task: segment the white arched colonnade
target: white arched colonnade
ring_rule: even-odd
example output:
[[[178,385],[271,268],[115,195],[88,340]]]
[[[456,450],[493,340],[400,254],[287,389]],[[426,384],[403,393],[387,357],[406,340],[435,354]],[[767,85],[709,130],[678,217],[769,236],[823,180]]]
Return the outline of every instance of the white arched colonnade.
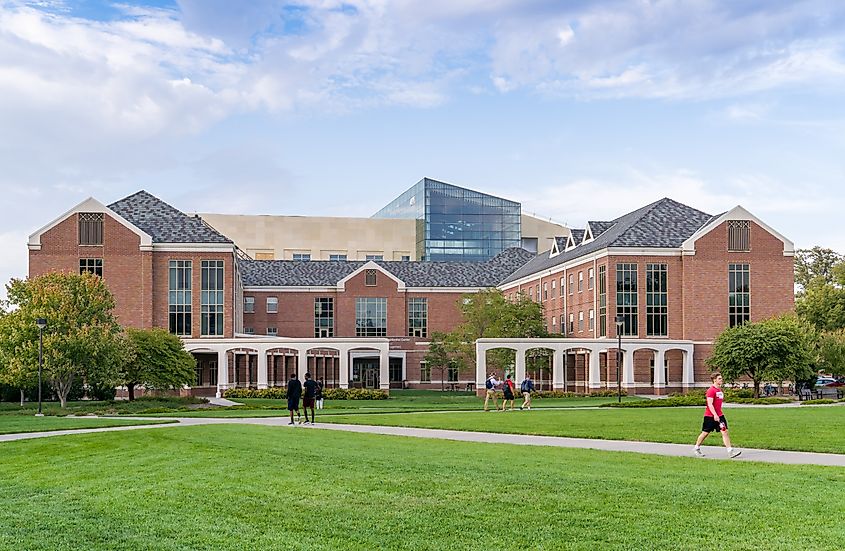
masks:
[[[552,389],[564,389],[564,354],[568,351],[575,351],[588,354],[587,389],[601,389],[601,372],[599,353],[617,350],[617,341],[609,339],[515,338],[483,338],[476,341],[476,384],[478,389],[483,389],[487,377],[486,352],[495,349],[513,349],[516,353],[515,370],[514,374],[517,384],[525,378],[525,355],[528,350],[540,348],[553,350]],[[686,389],[695,386],[693,357],[694,345],[692,341],[645,339],[622,339],[623,364],[621,382],[623,388],[633,388],[637,385],[634,376],[634,353],[639,350],[649,350],[655,354],[655,366],[663,366],[665,353],[671,350],[680,350],[683,354],[683,362],[681,386]],[[653,388],[664,388],[667,384],[663,369],[655,369]]]
[[[389,389],[389,340],[382,338],[357,338],[353,339],[329,338],[298,339],[281,337],[246,337],[233,339],[219,339],[209,338],[184,340],[185,349],[192,353],[216,353],[218,357],[217,364],[217,386],[216,395],[218,399],[229,386],[229,371],[228,352],[235,351],[241,352],[247,350],[256,354],[258,359],[257,368],[257,385],[259,389],[268,388],[268,370],[267,355],[269,350],[281,348],[294,350],[298,353],[297,376],[302,381],[308,368],[307,357],[308,351],[313,349],[336,350],[339,355],[339,388],[349,388],[349,352],[358,349],[368,349],[377,350],[379,355],[379,385],[381,389]]]

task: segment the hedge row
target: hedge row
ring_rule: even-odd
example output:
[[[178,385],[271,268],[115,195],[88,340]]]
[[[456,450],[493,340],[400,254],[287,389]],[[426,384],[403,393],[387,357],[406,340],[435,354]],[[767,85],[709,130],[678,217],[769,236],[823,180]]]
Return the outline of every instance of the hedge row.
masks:
[[[703,395],[696,393],[692,393],[688,395],[672,395],[665,399],[645,400],[633,402],[612,403],[602,404],[601,407],[624,407],[641,408],[664,407],[691,406],[704,406],[706,402]],[[760,405],[771,404],[781,404],[793,401],[785,398],[731,398],[726,396],[725,401],[731,403],[754,404]]]
[[[383,400],[388,398],[388,393],[382,390],[364,389],[353,388],[353,389],[332,388],[323,390],[323,397],[327,400]],[[224,398],[250,398],[273,399],[286,399],[286,388],[280,387],[271,387],[273,388],[261,389],[235,388],[226,390],[224,394]]]

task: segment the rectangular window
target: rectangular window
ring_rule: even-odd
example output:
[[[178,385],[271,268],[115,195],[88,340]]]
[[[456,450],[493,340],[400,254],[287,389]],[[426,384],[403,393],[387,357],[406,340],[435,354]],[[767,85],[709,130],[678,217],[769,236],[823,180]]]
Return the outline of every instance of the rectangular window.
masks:
[[[595,312],[592,308],[590,311],[589,309],[589,330],[594,332],[595,328]]]
[[[248,296],[244,296],[244,313],[254,313],[254,307],[255,301],[254,297]]]
[[[578,292],[582,292],[583,290],[583,286],[584,276],[583,271],[579,271],[578,274]]]
[[[278,313],[278,297],[267,297],[266,302],[266,313]]]
[[[667,264],[646,264],[646,296],[647,336],[668,336],[668,287]]]
[[[203,372],[202,363],[197,362],[195,369],[195,386],[203,386]]]
[[[275,327],[268,327],[266,333],[267,336],[277,336],[277,328]]]
[[[556,283],[556,279],[553,279],[551,282],[551,296],[554,297],[555,295]]]
[[[583,332],[584,328],[584,315],[583,311],[579,311],[578,322],[578,330],[579,332]]]
[[[424,360],[420,365],[420,383],[431,383],[431,368]]]
[[[565,281],[563,277],[561,277],[560,280],[560,289],[559,293],[561,297],[563,297],[565,293],[564,294],[565,288]]]
[[[728,236],[728,252],[746,252],[750,251],[750,222],[746,220],[732,220],[727,222]]]
[[[356,336],[363,337],[383,337],[387,335],[387,321],[386,298],[362,298],[356,298]]]
[[[315,338],[330,338],[334,336],[334,332],[333,328],[334,324],[333,297],[319,297],[314,299],[315,310],[314,314]]]
[[[347,254],[330,254],[329,256],[329,260],[332,261],[346,261],[347,259]]]
[[[606,272],[606,266],[599,266],[599,287],[598,291],[599,313],[599,335],[604,338],[607,334],[607,328],[606,324],[607,318],[607,295]]]
[[[202,260],[201,265],[202,286],[201,291],[201,336],[222,336],[224,327],[224,260]]]
[[[408,335],[412,337],[427,337],[427,298],[410,298],[408,302]]]
[[[88,272],[96,275],[102,277],[103,273],[103,259],[88,258],[84,258],[79,260],[79,271],[80,275],[86,272]]]
[[[169,260],[169,332],[178,335],[191,335],[192,299],[192,261]]]
[[[574,314],[570,312],[569,317],[569,333],[574,333]]]
[[[365,260],[368,261],[383,261],[383,255],[365,255]]]
[[[252,327],[244,327],[244,333],[248,335],[254,335],[254,328]]]
[[[529,294],[530,300],[534,301],[534,291],[533,286],[529,288]]]
[[[459,371],[457,366],[449,365],[447,369],[447,382],[454,383],[458,382]]]
[[[293,253],[292,257],[294,261],[310,261],[311,259],[311,254],[309,253]]]
[[[595,269],[591,268],[588,271],[588,289],[593,289],[595,280],[594,274],[594,270]]]
[[[573,296],[574,290],[574,274],[570,274],[569,277],[569,294]]]
[[[218,373],[217,364],[217,360],[209,361],[209,386],[216,386],[218,381],[217,377]]]
[[[98,246],[103,244],[103,225],[104,217],[103,213],[78,213],[78,229],[79,245],[88,246],[93,245]]]
[[[546,282],[544,283],[543,284],[543,299],[544,301],[548,299],[548,283]]]
[[[401,261],[410,261],[410,255],[402,255],[401,257]]]
[[[742,324],[750,320],[750,268],[749,264],[729,264],[728,276],[729,280],[729,326],[732,327]]]
[[[624,324],[621,335],[625,336],[636,336],[638,329],[638,307],[637,284],[637,264],[629,263],[621,263],[616,265],[617,293],[617,314],[622,315]]]
[[[541,300],[540,288],[540,284],[538,283],[536,286],[536,292],[537,302],[540,302]]]
[[[376,272],[378,272],[374,269],[368,269],[365,273],[365,286],[377,286]]]
[[[556,325],[556,316],[553,316],[552,319],[552,326],[555,327]]]

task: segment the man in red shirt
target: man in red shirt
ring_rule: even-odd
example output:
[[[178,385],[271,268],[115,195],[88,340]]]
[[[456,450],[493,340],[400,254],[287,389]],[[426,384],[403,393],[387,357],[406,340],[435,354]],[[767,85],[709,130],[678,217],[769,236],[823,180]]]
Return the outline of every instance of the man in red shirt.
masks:
[[[695,456],[704,457],[700,447],[705,438],[713,431],[718,429],[721,433],[724,444],[727,449],[729,458],[734,458],[740,455],[742,451],[733,449],[731,443],[728,432],[728,427],[726,419],[722,412],[722,404],[724,400],[724,395],[721,387],[723,383],[723,379],[720,373],[716,372],[711,375],[712,385],[708,390],[706,394],[706,405],[703,422],[702,431],[695,444],[694,450]]]

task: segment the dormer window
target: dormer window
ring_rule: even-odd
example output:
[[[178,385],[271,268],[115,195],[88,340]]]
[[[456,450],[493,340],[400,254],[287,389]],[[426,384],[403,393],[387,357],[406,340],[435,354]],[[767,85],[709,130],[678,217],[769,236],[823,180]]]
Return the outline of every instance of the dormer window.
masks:
[[[728,252],[746,252],[750,251],[750,222],[746,220],[731,220],[727,222],[728,234]]]
[[[78,225],[79,245],[90,246],[99,246],[103,245],[103,213],[79,213],[78,218]]]

